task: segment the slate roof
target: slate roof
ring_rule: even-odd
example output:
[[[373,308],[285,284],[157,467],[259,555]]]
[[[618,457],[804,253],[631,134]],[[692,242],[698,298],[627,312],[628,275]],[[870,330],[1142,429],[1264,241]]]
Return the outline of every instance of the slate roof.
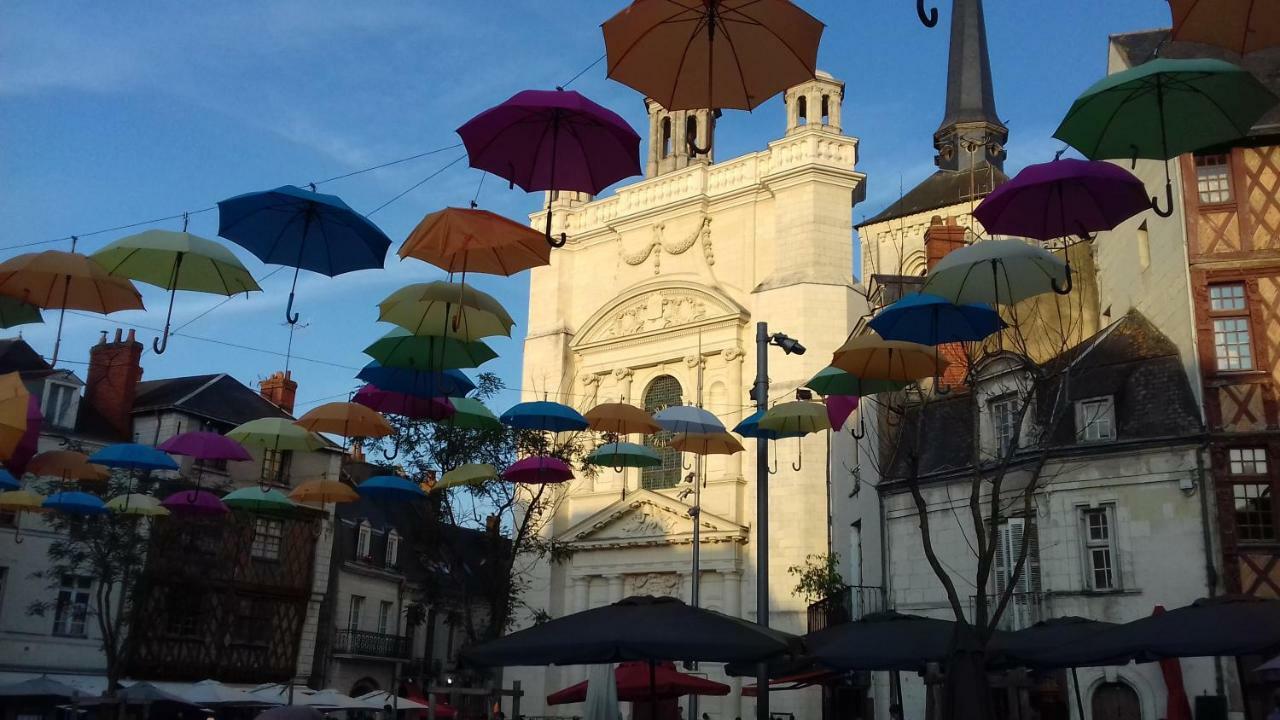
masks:
[[[0,372],[19,372],[24,377],[44,376],[50,373],[54,369],[50,365],[21,338],[0,339]]]
[[[938,170],[900,198],[876,215],[859,223],[858,228],[888,220],[968,202],[980,200],[1009,179],[1003,170],[984,164],[972,171]]]
[[[211,374],[144,381],[139,383],[133,410],[134,414],[162,410],[177,410],[230,426],[235,426],[251,420],[268,417],[291,419],[290,415],[252,389],[227,374]]]

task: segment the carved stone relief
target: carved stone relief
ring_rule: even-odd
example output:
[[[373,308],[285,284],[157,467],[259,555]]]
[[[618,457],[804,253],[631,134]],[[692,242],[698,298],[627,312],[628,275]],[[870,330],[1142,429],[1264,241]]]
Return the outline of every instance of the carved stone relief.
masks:
[[[632,253],[623,252],[622,258],[628,265],[639,266],[652,256],[654,260],[653,274],[660,274],[661,257],[663,252],[677,256],[687,251],[700,240],[706,262],[709,266],[715,264],[710,232],[711,218],[705,215],[693,233],[673,241],[665,239],[666,223],[659,223],[653,226],[651,240],[639,251]]]
[[[694,295],[677,291],[659,291],[642,297],[619,309],[607,321],[600,335],[600,339],[624,337],[634,334],[684,325],[704,319],[708,314],[706,303]]]
[[[625,579],[625,595],[629,596],[636,595],[670,596],[680,597],[680,576],[676,573],[646,573],[648,574],[628,575]]]

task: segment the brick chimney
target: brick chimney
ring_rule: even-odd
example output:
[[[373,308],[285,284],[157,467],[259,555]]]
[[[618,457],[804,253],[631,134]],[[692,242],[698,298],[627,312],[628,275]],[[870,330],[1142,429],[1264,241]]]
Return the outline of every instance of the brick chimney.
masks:
[[[942,218],[938,216],[933,216],[929,227],[925,233],[924,240],[927,268],[931,270],[941,259],[951,252],[965,246],[966,229],[956,224],[956,219],[952,217]]]
[[[292,415],[296,398],[297,382],[292,380],[290,371],[277,371],[260,382],[260,395],[280,408],[285,412]]]
[[[127,336],[122,337],[122,329],[116,329],[113,341],[108,342],[107,332],[103,331],[97,344],[91,348],[89,355],[90,359],[84,399],[110,426],[120,438],[131,440],[133,435],[131,414],[142,373],[140,360],[144,347],[135,338],[135,330],[129,330]]]

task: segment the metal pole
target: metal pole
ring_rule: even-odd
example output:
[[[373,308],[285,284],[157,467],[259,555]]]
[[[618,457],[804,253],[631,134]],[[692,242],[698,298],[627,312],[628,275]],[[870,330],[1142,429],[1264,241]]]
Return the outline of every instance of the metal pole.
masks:
[[[700,495],[703,473],[703,455],[695,455],[694,492],[694,502],[690,512],[693,522],[692,549],[691,603],[694,608],[700,607]],[[697,405],[702,408],[703,397],[702,334],[699,329],[697,364]],[[698,720],[698,695],[690,694],[687,701],[689,720]],[[690,666],[692,670],[698,670],[698,665],[695,661]]]
[[[757,437],[756,441],[757,563],[757,622],[764,627],[769,627],[769,598],[768,589],[769,567],[768,532],[768,486],[769,470],[767,441]],[[758,321],[756,332],[757,365],[753,393],[757,410],[765,410],[768,400],[768,349],[769,339],[767,323]],[[770,720],[768,664],[761,663],[757,669],[757,720]]]

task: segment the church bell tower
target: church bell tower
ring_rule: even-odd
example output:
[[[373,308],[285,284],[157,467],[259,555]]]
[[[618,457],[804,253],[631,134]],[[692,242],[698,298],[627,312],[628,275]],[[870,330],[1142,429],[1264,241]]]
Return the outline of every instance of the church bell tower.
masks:
[[[945,115],[933,138],[937,152],[935,164],[942,170],[966,171],[986,165],[998,169],[1003,169],[1008,130],[999,119],[996,111],[982,0],[953,0],[952,10]]]
[[[718,113],[707,109],[696,110],[668,111],[653,100],[645,99],[649,120],[649,138],[646,177],[653,177],[684,168],[696,163],[712,163],[715,123]]]

